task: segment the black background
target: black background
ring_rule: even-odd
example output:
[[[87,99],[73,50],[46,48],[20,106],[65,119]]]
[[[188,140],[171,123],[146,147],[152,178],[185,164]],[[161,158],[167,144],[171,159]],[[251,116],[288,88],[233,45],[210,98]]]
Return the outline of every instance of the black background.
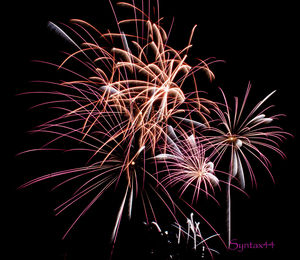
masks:
[[[170,21],[174,15],[175,21],[169,44],[177,48],[183,48],[187,43],[190,32],[194,24],[198,24],[190,56],[202,58],[215,57],[226,62],[221,62],[211,67],[217,79],[204,89],[211,99],[220,98],[217,87],[221,86],[228,95],[229,99],[236,95],[242,97],[249,80],[253,83],[251,94],[254,101],[258,101],[275,89],[278,90],[271,100],[276,106],[273,111],[288,115],[282,119],[280,126],[295,135],[281,146],[288,158],[284,160],[274,153],[269,152],[272,163],[272,172],[276,182],[274,185],[268,174],[260,168],[258,175],[258,188],[247,187],[249,199],[244,196],[235,196],[233,203],[233,237],[245,242],[254,242],[275,241],[275,250],[253,251],[232,254],[230,259],[243,259],[254,257],[258,259],[272,259],[280,254],[283,259],[288,259],[287,255],[297,250],[295,238],[297,225],[298,204],[297,197],[297,143],[296,127],[299,116],[299,109],[297,100],[299,84],[297,57],[297,27],[295,13],[296,6],[278,1],[263,4],[250,1],[231,3],[212,1],[182,1],[160,0],[160,13]],[[16,156],[19,152],[43,144],[43,136],[32,136],[27,132],[42,121],[48,116],[38,111],[28,111],[29,107],[39,102],[32,97],[21,97],[15,95],[32,89],[31,80],[42,79],[53,80],[53,74],[48,75],[48,68],[31,62],[36,59],[42,60],[61,61],[60,50],[68,50],[68,44],[47,28],[47,21],[66,22],[72,18],[79,18],[87,21],[104,31],[108,28],[116,30],[114,18],[107,0],[98,1],[76,1],[9,3],[5,8],[8,14],[2,24],[2,50],[4,62],[2,93],[4,92],[2,113],[3,125],[2,187],[10,189],[3,196],[2,214],[8,217],[2,223],[8,245],[8,259],[102,259],[100,250],[104,232],[97,220],[103,212],[94,208],[84,217],[65,241],[61,241],[61,237],[73,218],[72,212],[55,218],[53,210],[62,194],[50,193],[51,183],[36,185],[25,190],[16,190],[24,181],[47,172],[61,169],[62,165],[72,163],[72,158],[60,156],[63,154],[31,154]],[[134,257],[137,246],[130,242],[135,240],[128,229],[126,235],[121,235],[120,240],[133,252],[128,256]],[[217,259],[227,259],[225,254]]]

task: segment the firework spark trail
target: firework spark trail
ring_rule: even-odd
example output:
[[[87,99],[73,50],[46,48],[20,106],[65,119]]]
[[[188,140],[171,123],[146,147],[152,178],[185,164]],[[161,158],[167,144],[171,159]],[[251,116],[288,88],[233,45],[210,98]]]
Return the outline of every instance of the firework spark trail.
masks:
[[[244,163],[249,173],[252,184],[257,185],[255,175],[248,157],[253,157],[260,162],[270,175],[273,181],[275,181],[269,169],[270,163],[269,159],[264,154],[261,148],[266,148],[274,151],[284,158],[284,153],[278,147],[278,143],[283,141],[290,134],[284,131],[280,127],[270,124],[282,115],[275,115],[267,117],[265,114],[272,106],[262,109],[261,107],[276,91],[272,92],[254,106],[250,113],[245,114],[245,109],[251,86],[249,82],[241,107],[239,107],[238,98],[235,98],[235,107],[231,110],[224,93],[221,89],[225,105],[225,113],[220,106],[217,109],[213,109],[218,118],[217,127],[212,126],[204,130],[203,142],[208,147],[213,148],[212,156],[216,162],[216,165],[221,162],[228,149],[230,153],[229,171],[227,189],[227,207],[228,229],[228,243],[231,239],[231,194],[230,190],[233,178],[238,177],[241,188],[245,189],[245,182]]]

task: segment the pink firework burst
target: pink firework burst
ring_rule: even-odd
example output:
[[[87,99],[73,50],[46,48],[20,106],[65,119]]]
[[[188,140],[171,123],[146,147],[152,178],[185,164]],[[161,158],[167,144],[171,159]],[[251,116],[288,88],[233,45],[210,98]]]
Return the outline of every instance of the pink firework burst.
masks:
[[[170,186],[179,185],[180,196],[190,187],[194,189],[192,201],[198,200],[200,191],[203,191],[208,197],[209,193],[208,190],[213,188],[219,184],[219,181],[215,174],[214,162],[213,164],[210,157],[206,157],[206,149],[203,145],[201,139],[196,137],[193,133],[189,135],[185,132],[177,131],[179,133],[176,134],[173,127],[169,126],[169,131],[168,140],[169,144],[166,149],[166,153],[162,153],[155,156],[155,160],[166,162],[166,169],[157,174],[163,174],[162,181],[167,187]]]
[[[235,99],[235,106],[231,110],[224,93],[221,89],[225,104],[225,111],[222,110],[223,105],[213,110],[217,116],[215,122],[216,126],[205,129],[204,135],[202,140],[206,145],[212,149],[212,155],[217,165],[224,160],[226,152],[230,153],[229,171],[227,188],[228,214],[228,241],[230,241],[231,235],[231,199],[230,188],[232,184],[232,179],[238,177],[241,188],[245,189],[245,176],[244,172],[245,166],[249,173],[252,183],[256,185],[256,179],[251,164],[251,157],[255,159],[268,171],[274,182],[273,176],[270,171],[270,161],[264,152],[264,149],[272,150],[284,158],[284,154],[279,148],[279,144],[290,134],[282,130],[279,126],[273,125],[273,122],[279,118],[282,114],[266,116],[272,106],[263,108],[264,103],[276,92],[273,91],[254,106],[249,113],[245,113],[246,105],[251,87],[249,82],[243,101],[240,106],[237,96]]]

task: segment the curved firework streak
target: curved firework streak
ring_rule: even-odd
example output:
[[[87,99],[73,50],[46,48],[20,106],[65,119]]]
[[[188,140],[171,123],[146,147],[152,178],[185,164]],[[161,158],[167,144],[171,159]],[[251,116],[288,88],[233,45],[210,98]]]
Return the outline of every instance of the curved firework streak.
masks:
[[[266,114],[272,106],[261,108],[264,104],[276,91],[272,92],[254,106],[250,112],[246,114],[245,109],[251,86],[249,82],[242,104],[240,106],[236,96],[234,109],[231,109],[224,93],[220,88],[224,99],[225,106],[225,111],[223,111],[220,105],[217,109],[213,109],[217,116],[216,127],[211,127],[204,129],[204,135],[202,140],[205,145],[212,148],[212,154],[217,166],[224,156],[228,151],[230,154],[229,173],[228,177],[227,192],[228,229],[228,241],[231,241],[231,197],[230,190],[232,179],[238,177],[241,188],[245,189],[245,165],[250,174],[251,182],[256,185],[256,179],[248,157],[254,157],[268,171],[273,181],[273,177],[270,171],[270,162],[267,156],[264,154],[263,149],[267,148],[276,152],[283,158],[285,157],[284,153],[279,149],[279,142],[282,142],[290,134],[284,131],[279,127],[271,124],[282,115],[280,114],[267,117]]]

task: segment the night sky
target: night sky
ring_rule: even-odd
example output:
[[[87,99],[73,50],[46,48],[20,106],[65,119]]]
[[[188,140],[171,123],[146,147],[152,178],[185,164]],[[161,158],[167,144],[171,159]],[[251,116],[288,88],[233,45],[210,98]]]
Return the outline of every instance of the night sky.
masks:
[[[296,128],[299,116],[297,103],[299,79],[297,67],[298,41],[295,11],[296,7],[279,1],[268,4],[263,4],[251,1],[244,1],[237,4],[213,1],[182,1],[160,0],[160,15],[166,19],[162,21],[168,29],[174,16],[175,19],[168,44],[176,49],[182,48],[187,44],[190,33],[194,25],[198,25],[192,42],[193,47],[189,53],[188,62],[194,63],[192,57],[204,59],[211,57],[221,61],[210,66],[216,77],[212,83],[204,79],[200,89],[206,92],[206,97],[221,103],[222,99],[218,87],[222,88],[231,102],[236,95],[242,99],[249,81],[252,85],[250,106],[254,104],[274,90],[278,90],[267,103],[276,105],[271,112],[285,115],[277,125],[294,135],[280,146],[288,159],[281,159],[279,155],[271,151],[265,151],[272,164],[271,171],[275,180],[274,184],[266,171],[254,161],[253,166],[258,182],[258,187],[245,186],[249,197],[233,190],[232,203],[232,237],[241,243],[274,243],[274,248],[260,249],[249,249],[242,252],[226,252],[216,238],[215,247],[222,253],[214,259],[272,259],[280,254],[283,259],[288,259],[288,255],[297,251],[295,237],[298,211],[297,206],[297,137]],[[33,135],[28,132],[51,117],[54,111],[50,111],[28,108],[44,100],[39,96],[31,95],[19,96],[18,94],[38,88],[31,80],[46,80],[53,81],[61,79],[61,75],[46,65],[38,64],[32,60],[41,60],[59,63],[63,57],[60,51],[70,51],[70,45],[47,27],[48,21],[67,23],[69,19],[76,18],[88,21],[102,31],[117,29],[112,11],[107,0],[97,1],[73,1],[9,3],[6,9],[9,13],[1,25],[6,28],[2,32],[2,51],[5,56],[5,84],[1,84],[4,92],[3,124],[4,158],[1,176],[9,179],[1,183],[9,191],[3,195],[4,202],[2,212],[7,218],[3,223],[10,259],[41,259],[64,260],[83,259],[87,260],[102,259],[109,254],[107,247],[117,208],[110,206],[119,202],[108,194],[103,197],[103,201],[96,203],[78,223],[70,234],[65,240],[61,240],[64,233],[82,208],[83,203],[79,209],[75,207],[58,216],[54,216],[53,209],[66,198],[64,189],[54,192],[49,191],[58,183],[55,179],[34,185],[23,190],[17,190],[24,182],[47,173],[80,164],[80,158],[67,153],[57,152],[30,153],[17,156],[21,151],[42,146],[45,142],[44,135]],[[169,239],[143,224],[144,219],[136,212],[131,222],[123,220],[112,259],[165,259],[173,249],[164,244]],[[201,213],[218,228],[224,237],[226,221],[224,204],[220,207],[212,201],[201,200],[195,207],[199,207]],[[201,255],[193,255],[190,251],[184,252],[179,250],[180,259],[201,259]],[[170,222],[161,222],[162,230],[171,231]],[[122,15],[122,9],[116,7],[117,14]],[[148,253],[152,250],[156,251],[154,256]],[[214,242],[209,245],[214,248]]]

